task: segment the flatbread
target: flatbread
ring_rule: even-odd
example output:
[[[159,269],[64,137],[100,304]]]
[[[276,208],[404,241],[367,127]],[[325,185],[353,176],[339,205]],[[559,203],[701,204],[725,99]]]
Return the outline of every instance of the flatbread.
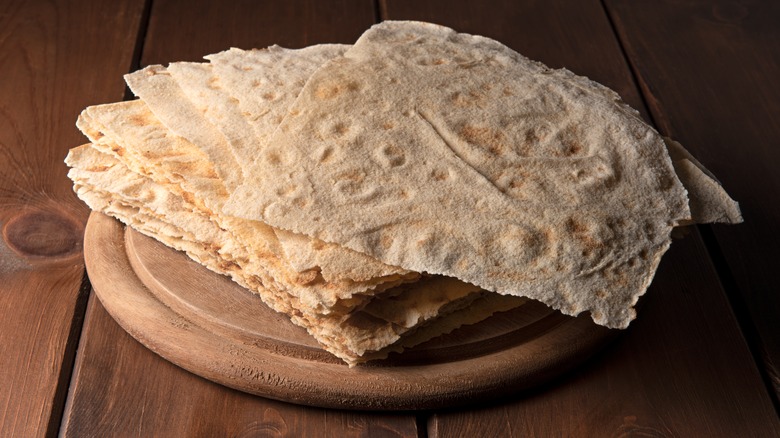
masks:
[[[371,295],[403,282],[415,280],[420,275],[403,270],[395,270],[387,275],[362,281],[338,279],[331,282],[322,281],[317,270],[301,273],[289,268],[273,229],[261,222],[241,219],[222,215],[218,209],[222,198],[227,199],[226,189],[203,152],[181,137],[174,135],[159,122],[142,101],[131,101],[90,107],[84,110],[77,124],[101,151],[112,154],[135,172],[144,175],[161,184],[167,184],[170,189],[185,199],[220,228],[228,231],[224,238],[230,238],[233,247],[241,246],[253,265],[247,269],[268,270],[271,277],[282,288],[300,296],[306,306],[316,312],[327,313],[337,308],[359,306]],[[201,236],[204,241],[213,237]],[[219,240],[209,240],[221,245]]]
[[[85,145],[71,150],[65,162],[72,167],[68,176],[74,181],[76,193],[93,209],[113,216],[143,233],[188,255],[211,270],[231,277],[235,281],[259,295],[268,305],[291,316],[295,323],[304,327],[328,350],[352,365],[384,357],[391,351],[397,351],[449,331],[467,322],[476,322],[498,311],[507,310],[522,304],[521,300],[484,299],[484,293],[478,288],[450,278],[428,278],[420,282],[403,286],[390,295],[389,299],[375,298],[364,311],[353,311],[348,315],[312,315],[296,295],[279,290],[265,275],[256,275],[243,269],[246,258],[235,259],[212,242],[231,240],[206,217],[201,217],[185,200],[148,178],[133,172],[113,156],[101,152],[93,145]],[[415,334],[410,341],[403,341],[404,337],[431,323],[468,307],[478,299],[479,304],[474,315],[446,319],[440,330],[434,326]]]
[[[87,204],[186,254],[215,272],[229,276],[310,333],[327,350],[351,365],[378,358],[523,303],[528,296],[572,316],[587,310],[598,324],[624,329],[635,316],[633,306],[649,285],[674,227],[695,222],[741,222],[739,208],[710,173],[677,143],[664,140],[611,90],[565,70],[553,70],[525,58],[493,40],[419,22],[384,22],[367,31],[354,46],[325,45],[296,50],[275,47],[249,51],[233,49],[207,57],[212,63],[172,63],[168,67],[152,66],[126,76],[127,84],[141,100],[86,108],[77,124],[93,143],[72,150],[66,161],[77,193]]]
[[[712,173],[708,170],[679,143],[669,138],[664,138],[676,173],[688,192],[691,215],[691,223],[739,223],[743,221],[738,203],[729,196]]]
[[[685,189],[677,178],[660,136],[610,90],[565,70],[553,70],[525,58],[497,42],[431,24],[408,22],[384,22],[369,29],[343,57],[334,59],[313,74],[269,144],[224,208],[225,212],[340,245],[371,256],[387,264],[414,271],[451,276],[499,293],[530,297],[572,316],[587,310],[598,324],[624,329],[635,316],[633,305],[648,287],[662,254],[669,248],[671,228],[691,218]]]
[[[208,120],[224,134],[241,164],[249,163],[255,159],[258,150],[266,144],[311,74],[329,60],[342,55],[349,46],[333,44],[322,44],[295,50],[274,46],[264,49],[247,51],[235,48],[205,57],[212,63],[172,63],[166,68],[189,100],[199,108]]]
[[[175,134],[187,140],[200,149],[212,163],[228,162],[227,167],[220,164],[213,166],[228,190],[242,180],[242,171],[236,170],[236,164],[244,167],[248,160],[252,160],[263,150],[263,144],[273,131],[302,87],[306,77],[326,60],[343,53],[345,46],[321,45],[298,50],[289,50],[276,47],[267,50],[247,52],[245,63],[239,64],[229,55],[236,50],[215,57],[230,66],[224,77],[216,75],[211,69],[200,64],[188,63],[172,64],[173,73],[164,67],[154,65],[125,76],[128,85],[136,95],[144,100],[157,118]],[[347,278],[358,282],[402,272],[396,268],[380,263],[374,259],[335,245],[292,238],[291,234],[282,234],[277,236],[284,253],[307,254],[306,259],[313,262],[297,272],[316,270],[329,282]],[[239,109],[240,100],[228,94],[228,90],[248,91],[242,98],[254,113]],[[205,200],[212,211],[220,211],[224,198],[218,194]],[[256,97],[262,102],[254,102],[245,96],[273,96],[273,100]],[[248,131],[246,120],[251,121],[255,135]],[[232,88],[222,89],[221,80],[228,82]],[[240,71],[242,80],[236,79],[236,70]],[[300,264],[290,263],[293,269],[300,268]],[[345,266],[352,266],[348,271],[340,271]],[[287,82],[279,82],[283,76]],[[288,262],[296,260],[289,257]]]

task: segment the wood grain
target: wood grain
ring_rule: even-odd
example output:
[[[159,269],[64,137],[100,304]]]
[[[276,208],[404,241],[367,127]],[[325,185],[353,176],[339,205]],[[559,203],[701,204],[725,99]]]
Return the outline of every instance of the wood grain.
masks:
[[[161,358],[136,342],[106,314],[99,301],[92,299],[76,366],[77,376],[63,426],[64,436],[256,436],[372,436],[378,433],[388,436],[416,436],[414,417],[377,414],[373,415],[306,408],[252,396],[226,388],[186,372]],[[136,321],[147,316],[150,325],[171,320],[172,326],[162,328],[171,339],[165,354],[179,354],[183,351],[198,351],[203,354],[195,358],[216,371],[224,359],[243,354],[246,350],[226,342],[217,344],[221,354],[214,355],[203,348],[206,338],[188,338],[187,334],[200,330],[162,305],[154,305],[152,295],[127,293],[123,286],[132,275],[132,269],[127,260],[109,260],[115,263],[101,278],[103,282],[96,283],[96,289],[113,298],[110,304],[125,306],[125,312],[113,313],[123,326],[147,344],[156,340],[145,338],[150,332],[134,330],[139,327],[128,323],[127,318]],[[116,233],[90,233],[104,228],[87,227],[88,238],[94,243],[119,247],[110,255],[126,257],[122,241],[123,225],[100,214],[106,226],[115,227]],[[260,381],[270,375],[262,372],[256,375]],[[253,368],[263,370],[263,364],[253,364]],[[120,234],[120,242],[115,241],[114,234]],[[116,291],[110,288],[111,283],[117,285]],[[94,332],[95,328],[101,330],[100,336]],[[88,266],[93,267],[88,256]],[[238,375],[247,370],[237,370]]]
[[[88,210],[73,196],[63,160],[68,149],[82,141],[74,125],[79,111],[90,103],[121,98],[124,87],[118,77],[129,68],[144,2],[135,0],[117,1],[107,10],[100,7],[102,1],[79,1],[4,1],[0,5],[0,225],[2,232],[0,247],[0,345],[3,349],[0,364],[0,436],[34,436],[56,433],[59,422],[88,290],[83,287],[82,236]]]
[[[367,414],[304,408],[245,394],[207,381],[168,363],[133,340],[105,312],[96,300],[88,308],[63,425],[64,436],[148,435],[167,436],[417,436],[415,416],[410,415]],[[148,30],[141,58],[141,65],[184,60],[199,60],[201,56],[233,46],[248,48],[278,44],[294,47],[321,42],[343,42],[352,40],[374,22],[373,1],[344,1],[328,3],[311,1],[271,2],[242,1],[228,4],[205,1],[177,1],[155,0],[152,5]],[[121,82],[121,73],[115,79]]]
[[[604,32],[583,35],[579,32],[599,26],[608,28],[608,24],[602,16],[592,23],[594,12],[598,14],[598,2],[534,1],[493,0],[488,2],[452,1],[439,0],[422,2],[411,0],[381,0],[380,5],[382,19],[401,20],[407,19],[427,21],[451,27],[458,31],[486,36],[497,40],[531,59],[542,62],[553,68],[566,68],[580,75],[584,75],[617,91],[627,103],[647,117],[640,93],[634,85],[628,65],[620,53],[620,47],[611,34]],[[559,53],[570,53],[581,55],[561,57]]]
[[[777,425],[777,418],[699,235],[694,232],[684,241],[676,242],[664,261],[632,327],[627,335],[589,368],[542,391],[526,394],[480,411],[465,411],[434,415],[429,423],[429,435],[436,436],[480,434],[486,436],[605,436],[641,433],[676,436],[737,436],[749,431],[757,436],[771,436]],[[627,102],[641,110],[642,101],[600,2],[496,2],[475,4],[471,2],[438,2],[387,1],[382,5],[383,19],[418,19],[450,25],[460,30],[494,37],[526,55],[556,67],[564,66],[618,90]]]
[[[229,389],[184,371],[150,351],[130,337],[105,311],[94,296],[90,301],[84,336],[77,359],[78,381],[73,389],[62,431],[64,437],[101,436],[204,436],[254,437],[258,436],[417,437],[414,418],[407,415],[354,413],[310,408],[266,399]]]
[[[247,392],[294,403],[343,409],[388,410],[430,409],[477,403],[539,384],[578,365],[615,336],[616,332],[594,325],[587,315],[577,318],[567,317],[537,302],[529,302],[517,308],[435,339],[387,359],[351,369],[319,347],[305,331],[263,304],[258,297],[224,277],[207,270],[180,253],[123,226],[117,221],[105,215],[92,213],[85,234],[85,258],[90,280],[101,303],[128,333],[152,350],[176,364],[210,380]]]
[[[705,250],[698,239],[686,239],[674,243],[644,301],[639,318],[605,353],[571,376],[541,390],[525,394],[482,409],[436,414],[429,425],[431,437],[467,436],[567,436],[740,437],[776,437],[780,423],[767,394],[761,386],[758,374],[725,300],[712,297],[719,287],[713,281],[712,266],[701,258]]]
[[[375,21],[374,0],[332,0],[326,2],[315,0],[271,1],[239,0],[226,4],[201,0],[189,2],[177,0],[154,0],[149,30],[141,62],[142,66],[153,64],[165,64],[176,61],[203,61],[202,56],[235,47],[244,49],[261,48],[276,44],[288,48],[298,48],[321,43],[352,43]]]
[[[746,222],[737,227],[715,226],[711,227],[725,262],[721,273],[734,292],[737,306],[746,305],[745,329],[750,334],[754,323],[758,333],[757,346],[773,384],[776,395],[780,395],[780,293],[780,279],[778,275],[780,239],[776,229],[780,219],[780,208],[775,200],[780,197],[780,122],[777,116],[780,112],[780,26],[780,3],[747,1],[731,2],[687,1],[667,1],[658,3],[607,1],[608,8],[660,129],[678,139],[717,175],[731,195],[740,203]]]

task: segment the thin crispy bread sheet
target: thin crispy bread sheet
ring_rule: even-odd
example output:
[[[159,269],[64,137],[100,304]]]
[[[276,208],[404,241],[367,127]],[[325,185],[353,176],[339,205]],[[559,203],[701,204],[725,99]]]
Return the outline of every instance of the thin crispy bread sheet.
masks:
[[[666,137],[664,139],[676,173],[689,194],[689,202],[691,213],[691,222],[696,223],[739,223],[743,221],[738,203],[729,196],[714,175],[708,170],[678,142]]]
[[[217,209],[220,197],[227,197],[224,186],[203,152],[184,139],[173,134],[159,122],[142,101],[131,101],[90,107],[84,110],[76,123],[101,151],[112,154],[134,171],[163,184],[193,205],[232,236],[230,248],[243,247],[249,258],[247,269],[267,270],[279,287],[299,296],[303,303],[314,312],[327,313],[338,309],[358,306],[370,296],[402,282],[417,279],[418,274],[404,271],[363,281],[344,279],[329,282],[323,279],[316,270],[301,273],[290,268],[272,228],[261,222],[221,215]],[[368,256],[360,255],[361,259],[372,260]]]
[[[247,164],[256,157],[258,149],[267,144],[270,137],[285,115],[310,75],[329,60],[342,55],[349,46],[345,45],[325,44],[294,50],[273,46],[267,49],[251,50],[232,49],[206,56],[210,63],[170,63],[168,70],[187,97],[202,111],[206,118],[225,135],[241,164]],[[251,143],[247,144],[247,138],[251,138]]]
[[[227,214],[256,220],[365,253],[387,264],[415,271],[451,276],[499,293],[533,298],[572,316],[587,310],[597,324],[624,329],[635,316],[634,305],[647,288],[670,241],[671,228],[691,219],[686,191],[676,176],[662,138],[611,90],[565,70],[553,70],[525,58],[496,41],[425,23],[385,22],[371,27],[343,57],[333,59],[312,75],[281,125],[224,207]]]
[[[189,100],[193,102],[209,121],[224,134],[242,166],[252,162],[268,141],[311,74],[325,62],[343,54],[349,45],[324,44],[294,50],[273,46],[267,49],[245,50],[234,48],[205,57],[212,63],[172,63],[166,68]],[[355,254],[347,255],[340,247],[307,237],[276,229],[277,237],[291,267],[299,272],[318,268],[327,282],[343,277],[358,280],[366,280],[376,276],[388,275],[393,268],[354,259]]]
[[[214,241],[230,240],[223,231],[182,198],[170,192],[166,187],[130,170],[113,156],[101,152],[93,145],[85,145],[71,150],[66,161],[72,168],[69,173],[78,195],[94,210],[106,213],[173,248],[186,252],[189,256],[213,271],[230,276],[238,283],[258,294],[269,306],[290,316],[295,323],[302,326],[329,351],[351,365],[384,357],[391,351],[397,351],[447,332],[463,324],[477,322],[494,313],[518,306],[523,302],[488,297],[477,287],[447,277],[430,277],[416,283],[401,286],[387,298],[376,297],[363,311],[354,311],[345,317],[334,314],[324,316],[308,313],[297,297],[276,289],[275,283],[263,275],[252,274],[243,269],[246,258],[233,258],[231,253],[225,253]],[[469,314],[458,311],[476,306]]]
[[[241,179],[247,162],[255,158],[299,92],[308,76],[325,61],[343,53],[346,46],[334,45],[320,45],[298,50],[290,50],[277,47],[246,52],[235,49],[212,56],[218,66],[190,63],[172,63],[169,70],[157,64],[125,76],[129,86],[137,96],[144,100],[160,121],[174,133],[188,140],[206,153],[226,187],[231,190]],[[328,282],[345,278],[360,281],[401,273],[399,269],[338,246],[280,232],[277,237],[283,250],[290,255],[288,262],[298,273],[316,269]],[[213,210],[218,210],[224,198],[214,198]]]

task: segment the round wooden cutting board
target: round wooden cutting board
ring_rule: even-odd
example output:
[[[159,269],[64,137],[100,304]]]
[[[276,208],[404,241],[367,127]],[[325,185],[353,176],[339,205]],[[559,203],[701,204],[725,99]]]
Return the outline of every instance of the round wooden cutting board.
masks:
[[[433,409],[477,402],[510,394],[541,383],[578,365],[615,336],[616,332],[595,325],[587,315],[575,318],[565,316],[538,303],[530,302],[510,311],[497,314],[478,324],[461,328],[384,360],[350,368],[323,350],[305,331],[263,304],[259,298],[225,277],[209,271],[184,255],[130,229],[108,216],[93,212],[86,228],[84,249],[87,270],[95,292],[108,312],[132,336],[154,352],[183,368],[212,381],[243,391],[288,402],[324,407],[379,410]]]

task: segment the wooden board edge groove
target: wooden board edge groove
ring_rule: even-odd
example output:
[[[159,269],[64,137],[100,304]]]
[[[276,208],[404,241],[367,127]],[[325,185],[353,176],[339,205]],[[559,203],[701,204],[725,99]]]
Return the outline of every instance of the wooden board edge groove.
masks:
[[[149,349],[176,365],[204,378],[238,390],[277,400],[318,407],[365,410],[418,410],[462,406],[512,394],[547,381],[580,364],[614,337],[615,332],[595,326],[586,318],[570,318],[540,331],[541,335],[512,348],[457,361],[403,366],[370,366],[349,368],[342,364],[326,363],[279,355],[261,346],[244,343],[209,332],[161,303],[137,277],[130,263],[124,240],[124,226],[117,221],[99,213],[92,213],[85,234],[85,262],[95,293],[108,312],[124,330]]]

